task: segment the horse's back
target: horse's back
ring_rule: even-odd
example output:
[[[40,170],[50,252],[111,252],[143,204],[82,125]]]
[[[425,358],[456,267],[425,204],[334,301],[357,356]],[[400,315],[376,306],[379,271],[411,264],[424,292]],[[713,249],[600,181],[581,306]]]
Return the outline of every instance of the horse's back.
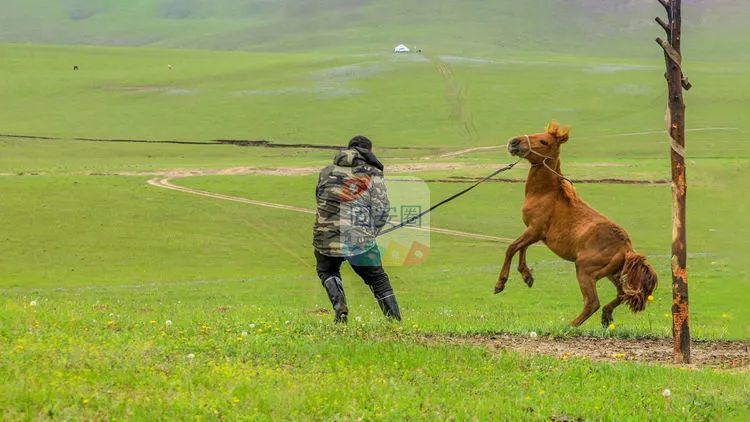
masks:
[[[629,236],[624,229],[583,201],[578,198],[571,200],[566,199],[558,200],[552,214],[543,240],[546,245],[561,258],[571,261],[577,261],[579,256],[598,250],[605,254],[614,253],[621,248],[629,246],[630,242]]]

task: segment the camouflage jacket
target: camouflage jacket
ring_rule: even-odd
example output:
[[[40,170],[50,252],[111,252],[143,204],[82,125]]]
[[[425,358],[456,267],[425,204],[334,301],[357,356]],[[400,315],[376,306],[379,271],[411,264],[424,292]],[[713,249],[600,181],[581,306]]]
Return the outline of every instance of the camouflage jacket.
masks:
[[[389,218],[390,206],[382,171],[371,163],[356,149],[348,149],[338,153],[335,157],[333,163],[320,172],[316,193],[317,203],[317,214],[313,232],[313,245],[322,255],[344,257],[359,255],[375,246],[376,237]]]

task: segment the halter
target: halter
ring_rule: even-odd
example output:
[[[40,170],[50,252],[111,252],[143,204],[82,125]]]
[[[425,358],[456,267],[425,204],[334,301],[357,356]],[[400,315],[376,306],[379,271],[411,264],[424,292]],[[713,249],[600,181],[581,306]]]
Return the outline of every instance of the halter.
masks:
[[[529,135],[525,134],[524,136],[526,139],[528,150],[526,154],[521,158],[525,158],[531,153],[543,158],[542,165],[560,178],[565,180],[572,184],[572,182],[566,177],[557,172],[548,165],[547,162],[548,159],[553,160],[559,160],[559,156],[557,159],[549,156],[544,155],[536,151],[532,148]],[[533,164],[532,162],[532,166],[536,166],[539,164]]]

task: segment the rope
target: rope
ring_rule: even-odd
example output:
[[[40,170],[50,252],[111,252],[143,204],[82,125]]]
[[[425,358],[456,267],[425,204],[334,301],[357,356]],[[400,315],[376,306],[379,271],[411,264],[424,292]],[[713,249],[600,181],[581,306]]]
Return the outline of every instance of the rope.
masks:
[[[657,43],[663,48],[665,52],[670,58],[673,61],[677,64],[677,66],[681,68],[681,63],[682,59],[681,54],[668,42],[657,38]]]
[[[665,113],[665,119],[666,131],[667,135],[670,139],[670,144],[673,151],[679,155],[684,159],[686,156],[686,152],[684,147],[678,143],[676,139],[672,137],[671,130],[672,125],[671,116],[671,109],[668,104]]]
[[[423,216],[443,205],[461,196],[500,173],[511,169],[522,160],[520,159],[517,161],[507,165],[499,169],[475,183],[469,187],[443,200],[432,206],[427,210],[402,222],[399,224],[380,232],[379,237],[413,223],[413,222],[417,221]],[[388,224],[394,224],[389,222],[388,222]]]

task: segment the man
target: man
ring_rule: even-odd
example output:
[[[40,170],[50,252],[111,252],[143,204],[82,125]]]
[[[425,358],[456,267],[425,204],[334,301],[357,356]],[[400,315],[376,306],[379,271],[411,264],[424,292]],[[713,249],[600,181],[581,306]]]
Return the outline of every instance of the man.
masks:
[[[400,321],[401,317],[398,305],[388,277],[382,267],[380,254],[376,242],[377,235],[388,221],[390,213],[390,206],[383,178],[383,166],[372,152],[372,142],[364,136],[356,136],[350,140],[347,148],[336,155],[332,164],[321,171],[316,191],[317,205],[317,216],[314,228],[313,244],[315,248],[316,270],[333,306],[336,322],[346,322],[349,313],[340,272],[341,264],[347,260],[352,268],[370,288],[385,316]]]

